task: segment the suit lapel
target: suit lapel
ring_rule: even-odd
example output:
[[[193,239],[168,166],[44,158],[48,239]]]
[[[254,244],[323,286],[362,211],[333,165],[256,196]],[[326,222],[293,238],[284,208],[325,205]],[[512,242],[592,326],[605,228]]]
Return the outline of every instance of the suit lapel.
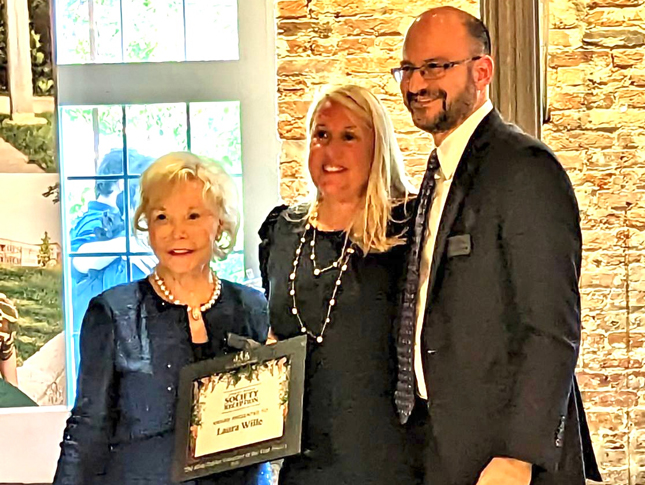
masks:
[[[454,176],[442,215],[437,234],[431,267],[428,297],[430,301],[436,279],[437,273],[443,259],[447,238],[458,215],[464,198],[470,190],[474,176],[481,163],[485,159],[493,128],[504,122],[497,111],[493,110],[481,122],[473,134],[461,158]]]

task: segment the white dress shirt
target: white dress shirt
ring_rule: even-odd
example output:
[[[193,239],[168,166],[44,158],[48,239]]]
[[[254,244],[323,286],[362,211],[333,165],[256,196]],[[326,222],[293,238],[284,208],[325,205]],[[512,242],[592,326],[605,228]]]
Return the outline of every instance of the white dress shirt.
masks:
[[[414,366],[418,393],[423,399],[427,399],[427,391],[422,362],[421,338],[424,322],[430,275],[430,269],[433,257],[437,233],[454,175],[464,151],[477,127],[481,122],[493,109],[492,101],[488,100],[469,117],[437,147],[437,151],[440,167],[431,205],[425,238],[425,244],[422,250],[420,270],[419,292],[417,298],[417,316],[415,332],[414,357]]]

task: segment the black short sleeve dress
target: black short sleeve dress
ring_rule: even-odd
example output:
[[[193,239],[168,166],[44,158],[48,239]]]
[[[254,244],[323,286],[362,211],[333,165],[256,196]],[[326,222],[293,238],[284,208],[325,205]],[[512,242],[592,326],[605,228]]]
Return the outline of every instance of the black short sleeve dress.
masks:
[[[400,245],[385,253],[371,253],[365,256],[359,250],[350,257],[340,285],[330,319],[320,344],[313,338],[309,339],[305,386],[303,454],[286,460],[281,475],[281,485],[368,485],[416,484],[420,482],[412,465],[403,427],[398,423],[393,401],[393,392],[396,380],[396,359],[393,326],[398,298],[398,288],[405,263],[406,245]],[[260,261],[264,286],[268,296],[270,321],[273,331],[280,340],[301,335],[301,325],[292,311],[293,305],[290,289],[290,279],[297,248],[306,229],[302,217],[286,206],[279,206],[270,213],[261,229]],[[308,230],[300,257],[295,279],[296,305],[304,324],[315,336],[319,336],[328,308],[329,300],[338,277],[339,269],[335,268],[315,277],[310,256],[312,231]],[[345,232],[316,232],[315,247],[317,267],[326,267],[339,257],[345,241]],[[411,211],[400,205],[394,213],[401,218]],[[404,226],[394,224],[390,230],[400,232]]]

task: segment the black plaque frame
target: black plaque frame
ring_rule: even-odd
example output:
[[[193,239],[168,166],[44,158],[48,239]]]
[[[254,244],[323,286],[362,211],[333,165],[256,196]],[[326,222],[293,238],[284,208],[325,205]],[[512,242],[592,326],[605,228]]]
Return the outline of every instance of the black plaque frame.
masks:
[[[305,362],[307,340],[307,336],[300,336],[271,345],[263,346],[188,365],[181,370],[176,418],[176,438],[172,473],[174,481],[184,481],[298,454],[301,450],[301,444]],[[278,359],[286,356],[290,362],[290,372],[288,388],[288,408],[283,437],[232,449],[197,458],[191,457],[189,444],[194,381],[209,376],[237,369],[244,366]]]

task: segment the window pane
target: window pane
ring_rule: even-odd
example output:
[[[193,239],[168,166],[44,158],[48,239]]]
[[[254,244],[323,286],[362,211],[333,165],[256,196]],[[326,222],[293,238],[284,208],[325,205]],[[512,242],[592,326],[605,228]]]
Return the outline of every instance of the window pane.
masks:
[[[98,174],[109,175],[123,174],[123,168],[118,166],[118,161],[105,162],[105,157],[112,152],[112,157],[123,148],[123,131],[122,122],[123,114],[121,106],[102,106],[98,107],[65,107],[60,109],[60,135],[63,172],[65,176],[85,176]]]
[[[125,240],[125,223],[123,215],[123,179],[106,179],[93,181],[83,180],[68,180],[65,184],[65,192],[67,207],[66,224],[69,234],[70,251],[74,252],[91,253],[122,252],[126,251]]]
[[[93,52],[90,48],[90,61],[100,63],[122,62],[123,58],[121,21],[121,6],[119,0],[94,0],[93,12],[96,28],[94,32],[95,37],[94,42],[96,46]],[[92,36],[92,32],[88,32],[88,36]],[[92,45],[92,41],[90,41],[90,46]]]
[[[67,348],[71,350],[72,368],[68,368],[67,381],[70,391],[70,396],[74,396],[76,391],[76,381],[80,358],[79,349],[79,336],[84,315],[87,310],[90,300],[102,292],[114,286],[127,282],[126,256],[112,257],[108,262],[106,257],[86,256],[70,257],[71,280],[68,285],[71,292],[71,311],[66,310],[66,324]]]
[[[243,251],[244,247],[244,223],[243,200],[243,180],[241,176],[234,176],[233,180],[237,188],[239,209],[241,218],[240,223],[240,228],[236,240],[235,251]]]
[[[235,252],[229,255],[226,260],[218,262],[213,264],[213,268],[217,273],[220,278],[236,282],[243,282],[245,278],[244,267],[244,254]]]
[[[169,152],[187,149],[187,125],[186,104],[131,105],[126,107],[126,132],[128,148],[137,151],[144,159],[150,157],[154,159]],[[130,157],[129,174],[138,174],[144,170],[147,162],[140,164],[131,163],[136,159]]]
[[[191,149],[194,153],[212,158],[222,164],[230,174],[242,175],[240,115],[240,102],[235,101],[231,102],[190,103]]]
[[[183,4],[182,0],[122,0],[123,18],[124,57],[126,62],[167,61],[181,61],[185,60]]]
[[[130,262],[131,266],[131,273],[133,281],[144,278],[151,274],[156,266],[158,261],[156,257],[152,254],[150,255],[132,256],[128,258]]]
[[[185,0],[186,10],[186,60],[193,61],[222,60],[239,60],[239,55],[237,0],[232,0],[207,1],[203,0]]]
[[[106,290],[119,284],[127,283],[127,262],[125,256],[100,257],[96,256],[74,256],[69,258],[72,276],[71,280],[72,304],[72,334],[80,331],[83,317],[91,299]]]
[[[81,0],[57,0],[56,5],[56,39],[57,61],[60,64],[65,64],[86,63],[91,62],[90,57],[89,18],[88,2]]]
[[[107,63],[119,62],[158,62],[181,61],[239,60],[237,0],[56,0],[57,23],[56,36],[57,59],[59,64]]]
[[[68,363],[67,374],[68,372],[68,385],[69,391],[68,395],[75,396],[78,370],[80,361],[80,333],[73,333],[68,341],[66,345],[67,352],[71,354],[72,361]],[[68,367],[70,363],[72,367]],[[74,402],[73,398],[70,402]]]

